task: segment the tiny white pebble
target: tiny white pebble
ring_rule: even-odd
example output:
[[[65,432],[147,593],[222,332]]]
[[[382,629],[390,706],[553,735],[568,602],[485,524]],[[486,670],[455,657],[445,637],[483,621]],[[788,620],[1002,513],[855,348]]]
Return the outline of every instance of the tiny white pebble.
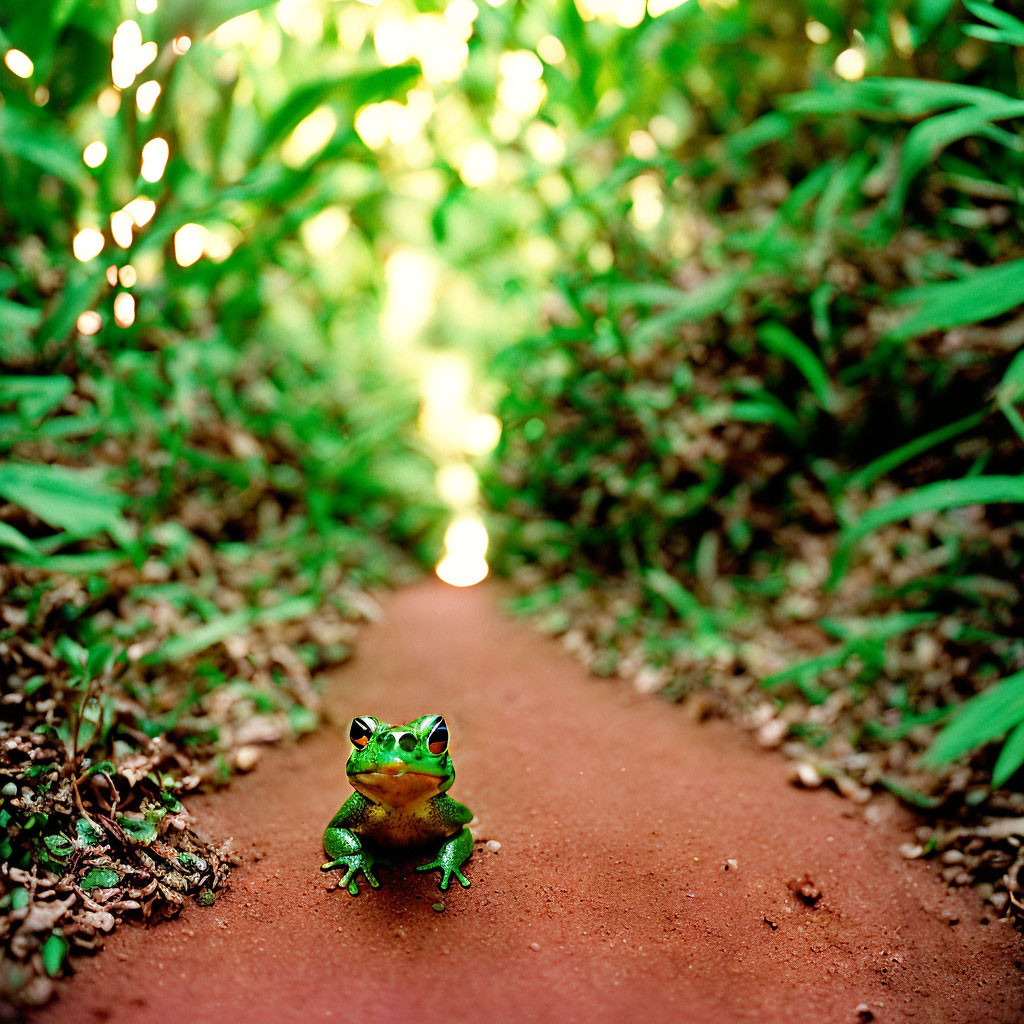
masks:
[[[490,852],[495,853],[499,851],[501,847],[501,843],[496,840],[488,840],[485,845],[485,848]]]
[[[530,949],[536,951],[540,951],[541,947],[539,943],[535,941],[530,943]]]

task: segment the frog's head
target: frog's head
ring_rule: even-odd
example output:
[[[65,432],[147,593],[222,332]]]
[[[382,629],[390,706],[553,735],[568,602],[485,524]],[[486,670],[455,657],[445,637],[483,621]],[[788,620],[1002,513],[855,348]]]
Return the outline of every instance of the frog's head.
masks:
[[[347,763],[346,771],[351,785],[370,801],[401,807],[446,791],[454,782],[454,771],[448,751],[449,735],[445,720],[441,715],[425,715],[409,723],[394,726],[367,715],[357,717],[351,722],[350,739],[354,748]]]

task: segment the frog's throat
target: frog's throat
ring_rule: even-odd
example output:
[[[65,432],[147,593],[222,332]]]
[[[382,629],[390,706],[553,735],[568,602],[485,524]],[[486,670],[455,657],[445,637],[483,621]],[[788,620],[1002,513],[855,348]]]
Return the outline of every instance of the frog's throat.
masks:
[[[350,784],[363,796],[375,803],[382,803],[395,807],[403,807],[436,795],[441,792],[444,779],[435,775],[409,771],[397,766],[387,766],[377,771],[366,771],[349,775]]]

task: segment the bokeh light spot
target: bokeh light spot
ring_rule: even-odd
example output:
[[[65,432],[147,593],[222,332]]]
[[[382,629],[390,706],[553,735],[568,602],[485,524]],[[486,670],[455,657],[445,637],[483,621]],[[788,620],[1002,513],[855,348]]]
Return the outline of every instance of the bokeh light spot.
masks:
[[[103,251],[105,240],[102,232],[96,228],[91,227],[80,229],[73,238],[72,249],[75,258],[81,262],[87,262],[95,258]]]
[[[206,238],[206,229],[201,225],[194,223],[186,223],[175,232],[173,245],[175,260],[182,267],[188,267],[194,264],[202,257]]]
[[[97,334],[102,329],[102,317],[97,311],[89,310],[81,313],[78,317],[76,323],[76,329],[83,335],[89,336]]]
[[[22,51],[14,48],[11,48],[6,51],[4,59],[5,64],[12,73],[18,77],[24,79],[30,78],[34,71],[34,65],[31,59]]]
[[[88,167],[93,168],[100,166],[105,161],[108,152],[106,146],[102,141],[96,140],[85,146],[83,153],[83,160]]]

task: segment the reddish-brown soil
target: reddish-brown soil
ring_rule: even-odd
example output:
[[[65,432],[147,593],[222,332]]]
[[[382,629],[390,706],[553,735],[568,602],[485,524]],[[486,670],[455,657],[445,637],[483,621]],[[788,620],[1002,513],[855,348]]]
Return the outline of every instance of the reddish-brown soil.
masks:
[[[230,891],[211,908],[190,908],[180,920],[151,929],[124,926],[40,1014],[37,1021],[219,1024],[332,1020],[414,1021],[649,1022],[903,1022],[1002,1024],[1024,1020],[1020,939],[1005,922],[987,920],[974,892],[950,890],[926,865],[899,857],[901,814],[893,811],[878,825],[831,792],[800,792],[786,783],[786,765],[725,724],[695,725],[681,708],[634,694],[622,684],[594,681],[554,643],[499,614],[495,589],[460,591],[424,583],[388,598],[383,619],[364,632],[356,659],[332,681],[327,699],[334,723],[300,744],[267,753],[257,770],[222,792],[192,802],[201,828],[233,837],[242,860]],[[396,722],[436,710],[450,721],[458,778],[452,792],[477,812],[477,838],[501,842],[497,853],[478,846],[466,869],[473,887],[439,894],[436,875],[415,874],[408,863],[380,871],[384,888],[352,898],[319,872],[321,830],[349,792],[344,775],[347,719],[365,712]],[[810,906],[793,891],[806,882],[822,894]]]

